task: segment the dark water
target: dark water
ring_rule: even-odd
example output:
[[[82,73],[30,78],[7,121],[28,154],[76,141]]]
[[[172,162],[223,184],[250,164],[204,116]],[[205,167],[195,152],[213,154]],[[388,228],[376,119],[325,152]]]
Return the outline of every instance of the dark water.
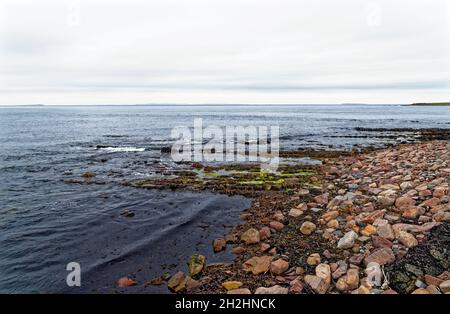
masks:
[[[355,127],[381,128],[450,128],[450,107],[352,106],[265,106],[251,107],[193,106],[173,107],[125,106],[0,108],[0,286],[0,292],[72,292],[65,284],[66,264],[72,260],[82,264],[82,292],[111,290],[115,279],[132,273],[142,283],[163,272],[184,268],[187,257],[194,252],[206,254],[210,262],[230,260],[229,253],[211,254],[211,241],[237,222],[239,212],[250,205],[250,201],[242,197],[230,197],[208,193],[168,192],[140,190],[119,185],[120,180],[156,176],[159,168],[175,166],[169,158],[160,154],[160,149],[171,145],[170,132],[174,126],[192,126],[194,117],[202,117],[205,125],[279,125],[281,135],[281,146],[288,149],[304,147],[321,147],[350,148],[354,145],[384,144],[388,139],[359,137]],[[106,180],[104,185],[78,185],[63,183],[69,177],[78,177],[86,171],[93,171]],[[163,288],[145,288],[141,285],[130,290],[138,292],[165,292]],[[135,217],[127,218],[119,215],[125,208],[135,212]]]

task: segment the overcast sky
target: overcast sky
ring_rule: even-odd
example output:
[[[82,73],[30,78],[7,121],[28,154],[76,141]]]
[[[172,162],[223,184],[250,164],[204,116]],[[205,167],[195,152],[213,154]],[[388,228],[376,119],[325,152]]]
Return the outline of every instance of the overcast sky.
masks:
[[[450,0],[398,0],[376,1],[352,0],[309,1],[273,0],[145,0],[32,0],[0,0],[0,104],[124,104],[147,103],[334,103],[353,102],[376,103],[406,103],[422,101],[450,101]]]

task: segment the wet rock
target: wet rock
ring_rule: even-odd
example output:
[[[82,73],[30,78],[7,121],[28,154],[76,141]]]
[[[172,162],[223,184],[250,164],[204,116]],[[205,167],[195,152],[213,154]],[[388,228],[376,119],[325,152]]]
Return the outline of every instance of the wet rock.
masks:
[[[219,252],[225,249],[226,245],[226,243],[225,239],[221,238],[217,239],[216,238],[213,242],[213,249],[215,253]]]
[[[300,232],[305,235],[309,235],[313,233],[316,229],[316,225],[314,223],[310,222],[307,221],[302,224],[300,228]]]
[[[127,209],[120,213],[121,216],[125,217],[130,218],[135,216],[135,213],[128,209]]]
[[[189,258],[188,265],[189,272],[191,276],[194,276],[198,274],[202,271],[206,260],[205,256],[198,254],[194,254]]]
[[[128,287],[133,286],[137,284],[137,281],[132,279],[128,277],[122,277],[116,282],[116,286],[120,288]]]
[[[270,256],[263,256],[259,257],[253,257],[243,263],[243,267],[244,271],[252,272],[255,276],[262,273],[266,273],[268,271],[272,261],[272,257]]]
[[[245,242],[247,244],[254,244],[260,242],[260,235],[259,231],[253,228],[251,228],[249,229],[241,235],[241,241]]]
[[[243,285],[243,283],[239,281],[225,281],[227,282],[223,282],[222,285],[225,289],[229,291],[229,290],[233,290],[238,289]]]
[[[280,275],[286,271],[289,267],[289,263],[288,262],[283,260],[284,259],[278,259],[272,262],[271,261],[270,269],[271,273],[278,275]]]
[[[167,285],[170,290],[174,292],[178,292],[184,290],[185,288],[186,275],[182,272],[180,271],[173,275],[169,280]]]
[[[200,281],[194,279],[188,276],[187,275],[185,282],[186,291],[189,292],[198,287],[201,285]]]
[[[288,288],[285,288],[278,285],[274,285],[276,286],[268,287],[269,288],[264,287],[260,287],[256,289],[255,294],[287,294],[289,290]]]
[[[353,231],[348,231],[338,242],[337,247],[340,249],[347,249],[353,247],[355,241],[358,237],[358,235],[357,233]]]
[[[84,173],[83,172],[82,177],[87,178],[92,178],[96,176],[96,174],[92,172],[89,171]]]

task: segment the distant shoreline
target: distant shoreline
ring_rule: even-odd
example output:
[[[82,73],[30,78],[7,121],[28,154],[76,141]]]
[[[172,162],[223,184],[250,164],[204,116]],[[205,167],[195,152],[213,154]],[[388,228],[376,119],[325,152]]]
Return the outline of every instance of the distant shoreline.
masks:
[[[434,103],[414,103],[409,106],[450,106],[450,102],[438,102]]]

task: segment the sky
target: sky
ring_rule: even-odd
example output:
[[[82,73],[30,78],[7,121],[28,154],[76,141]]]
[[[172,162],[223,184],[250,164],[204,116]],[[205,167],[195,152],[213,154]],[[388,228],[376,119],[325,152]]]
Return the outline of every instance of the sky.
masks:
[[[155,103],[178,104],[230,103],[269,104],[378,103],[400,103],[450,101],[450,1],[446,0],[339,0],[178,0],[0,0],[0,105],[31,104],[138,104]]]

